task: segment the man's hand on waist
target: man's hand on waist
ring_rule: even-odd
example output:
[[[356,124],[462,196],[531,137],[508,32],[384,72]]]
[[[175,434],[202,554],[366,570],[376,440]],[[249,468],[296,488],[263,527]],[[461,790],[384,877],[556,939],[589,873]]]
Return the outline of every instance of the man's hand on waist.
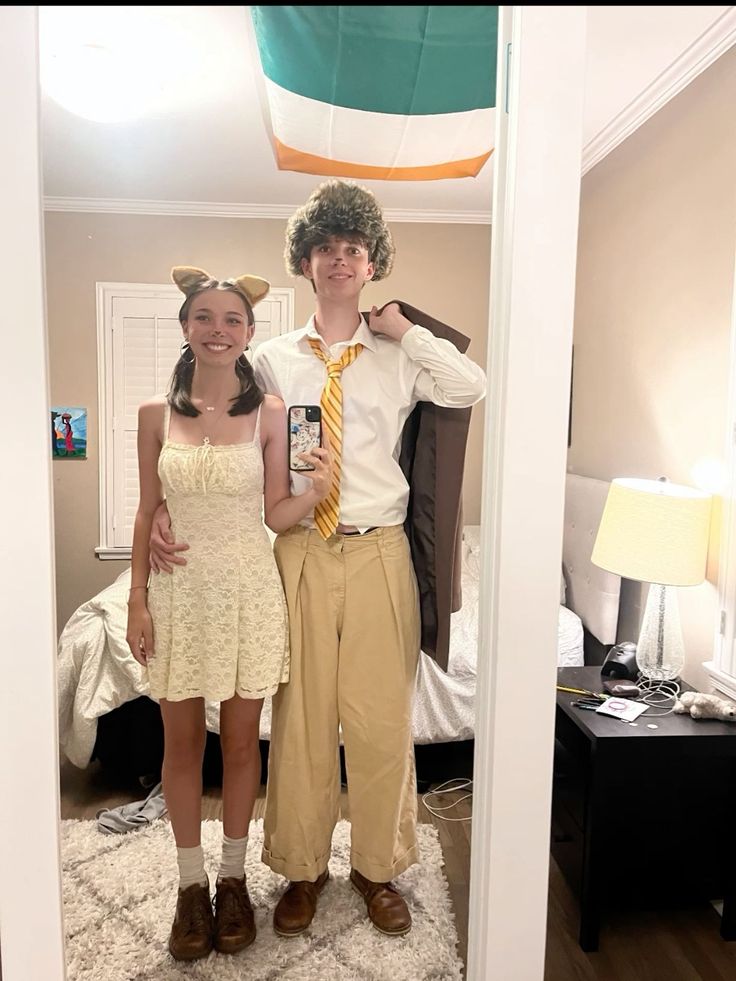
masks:
[[[187,564],[185,558],[178,553],[189,550],[189,545],[185,543],[176,543],[172,533],[169,512],[164,501],[155,512],[153,520],[149,542],[149,560],[152,571],[171,573],[173,564],[183,566]]]

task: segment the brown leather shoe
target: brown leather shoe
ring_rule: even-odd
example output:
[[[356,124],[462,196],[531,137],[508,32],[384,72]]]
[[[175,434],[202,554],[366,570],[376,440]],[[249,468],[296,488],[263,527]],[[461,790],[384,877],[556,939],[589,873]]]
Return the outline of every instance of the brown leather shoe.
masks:
[[[169,939],[169,949],[172,956],[179,961],[187,961],[207,956],[213,948],[214,920],[208,885],[195,884],[178,891],[176,912]]]
[[[234,954],[250,945],[256,937],[256,929],[253,909],[248,892],[245,878],[225,877],[216,881],[215,907],[214,946],[217,951],[228,954]]]
[[[329,877],[329,873],[326,869],[315,882],[303,881],[297,881],[291,882],[275,908],[273,920],[274,931],[281,936],[287,937],[299,935],[305,931],[311,923],[315,914],[319,895],[324,887]]]
[[[391,936],[403,935],[410,931],[412,924],[411,916],[406,903],[391,882],[376,883],[368,880],[353,868],[350,874],[351,884],[365,900],[369,918],[373,924],[381,933]]]

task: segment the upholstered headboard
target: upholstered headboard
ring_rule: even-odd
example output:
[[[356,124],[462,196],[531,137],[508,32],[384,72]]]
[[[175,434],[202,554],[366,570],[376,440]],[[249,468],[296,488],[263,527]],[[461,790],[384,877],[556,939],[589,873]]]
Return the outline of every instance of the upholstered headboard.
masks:
[[[614,644],[616,640],[621,580],[619,576],[602,570],[591,563],[591,553],[606,500],[609,486],[608,482],[567,473],[563,542],[563,568],[566,584],[566,605],[580,617],[585,628],[604,645]]]

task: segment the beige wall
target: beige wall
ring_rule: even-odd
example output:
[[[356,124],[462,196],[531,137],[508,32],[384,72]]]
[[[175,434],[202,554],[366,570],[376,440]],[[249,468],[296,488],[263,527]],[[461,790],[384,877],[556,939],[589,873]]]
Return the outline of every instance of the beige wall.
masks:
[[[699,466],[704,460],[725,461],[731,310],[736,229],[736,47],[707,70],[584,177],[582,187],[574,342],[573,440],[569,453],[569,471],[608,480],[618,476],[660,477],[696,486]],[[713,536],[707,583],[678,591],[687,654],[686,679],[706,691],[709,683],[700,665],[712,655],[717,599],[717,537]],[[637,639],[642,589],[637,585],[624,583],[619,639]]]
[[[46,261],[51,397],[53,403],[88,407],[88,460],[53,462],[56,541],[57,609],[59,631],[79,605],[115,579],[127,566],[126,562],[100,561],[94,555],[99,533],[97,362],[95,283],[101,281],[168,283],[171,265],[192,264],[224,276],[253,271],[267,278],[276,286],[296,286],[295,325],[303,323],[312,311],[312,290],[304,281],[287,278],[282,260],[284,221],[63,213],[46,214]],[[365,298],[378,304],[399,296],[455,326],[472,338],[469,356],[485,366],[490,256],[490,230],[488,226],[396,223],[392,228],[397,248],[396,268],[388,281],[366,289]],[[465,493],[466,522],[479,522],[483,406],[475,410],[469,445]]]

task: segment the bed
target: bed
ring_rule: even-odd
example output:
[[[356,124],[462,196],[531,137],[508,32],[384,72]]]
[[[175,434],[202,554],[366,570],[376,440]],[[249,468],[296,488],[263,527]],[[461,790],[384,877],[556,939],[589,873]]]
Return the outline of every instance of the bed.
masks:
[[[125,634],[130,573],[127,569],[115,582],[77,609],[65,627],[59,642],[58,669],[60,745],[68,760],[84,769],[92,759],[123,762],[141,774],[153,772],[162,752],[162,735],[157,706],[149,697],[143,672],[126,647]],[[462,584],[463,606],[452,618],[449,662],[447,674],[425,653],[420,655],[413,725],[418,767],[427,779],[442,778],[445,765],[438,768],[431,760],[447,759],[450,769],[458,770],[458,755],[471,762],[474,731],[479,583],[479,526],[464,527]],[[585,664],[585,647],[604,650],[615,641],[620,578],[590,565],[590,553],[608,488],[605,482],[567,475],[564,545],[561,575],[557,660],[559,667]],[[215,736],[219,731],[219,706],[206,704],[207,729]],[[270,700],[265,701],[260,736],[266,748],[270,737]],[[444,748],[431,755],[430,747]]]

